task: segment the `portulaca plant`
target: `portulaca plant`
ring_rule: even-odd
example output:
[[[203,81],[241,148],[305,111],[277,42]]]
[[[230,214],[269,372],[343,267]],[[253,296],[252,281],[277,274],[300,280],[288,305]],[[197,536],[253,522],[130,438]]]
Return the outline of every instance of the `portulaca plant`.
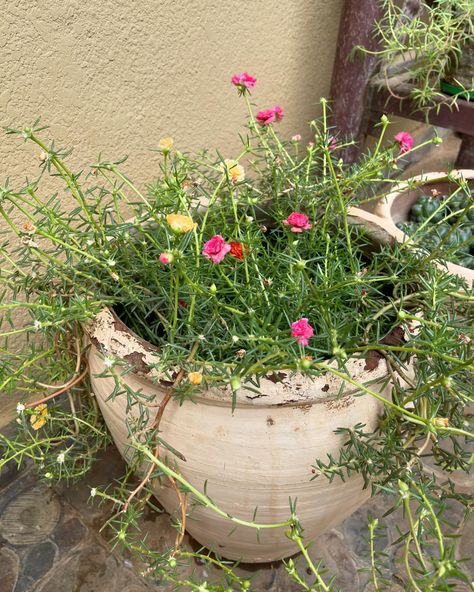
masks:
[[[469,470],[474,458],[465,444],[473,437],[465,407],[472,402],[472,295],[463,281],[435,265],[429,253],[409,245],[374,245],[370,232],[352,224],[348,209],[377,199],[391,188],[391,174],[408,152],[419,149],[407,133],[398,136],[387,150],[381,147],[390,122],[382,118],[376,147],[350,168],[337,157],[345,139],[327,125],[328,103],[321,99],[322,119],[310,123],[311,140],[305,144],[299,131],[284,141],[276,130],[285,113],[280,105],[258,110],[251,102],[257,79],[244,72],[231,80],[248,107],[247,129],[240,154],[184,153],[167,137],[159,141],[155,180],[144,192],[124,173],[124,161],[97,161],[88,173],[75,173],[66,162],[69,152],[43,139],[47,132],[40,124],[6,131],[37,146],[42,173],[19,189],[6,185],[0,189],[4,239],[0,246],[2,333],[1,390],[18,397],[18,434],[12,438],[0,437],[4,452],[0,468],[8,462],[35,461],[41,477],[49,482],[83,477],[109,439],[88,384],[87,354],[83,338],[84,326],[107,306],[132,330],[160,349],[159,371],[173,383],[172,395],[185,403],[203,388],[230,385],[234,395],[242,385],[258,390],[259,379],[285,369],[312,377],[330,371],[349,381],[344,362],[353,355],[365,357],[369,365],[382,356],[388,361],[393,380],[393,396],[376,431],[369,434],[362,425],[343,431],[346,441],[339,458],[315,459],[320,479],[338,479],[358,471],[375,492],[391,492],[409,517],[410,528],[401,534],[407,575],[406,590],[451,590],[451,581],[469,581],[461,562],[454,559],[454,540],[444,538],[442,513],[447,499],[457,499],[469,513],[473,500],[423,471],[423,455],[427,452],[440,471]],[[249,590],[253,584],[242,580],[225,561],[203,551],[195,553],[182,548],[183,523],[179,524],[176,545],[166,549],[150,549],[134,530],[151,496],[150,478],[171,476],[170,467],[158,459],[138,488],[129,472],[119,486],[90,492],[94,499],[109,500],[117,511],[110,520],[117,542],[142,556],[152,572],[181,588],[195,590]],[[295,507],[289,507],[288,532],[303,559],[287,561],[288,576],[304,590],[335,590],[335,584],[308,557]],[[223,582],[207,585],[181,577],[180,564],[193,556],[222,567]],[[152,430],[136,425],[137,462],[151,463],[156,446],[159,421]],[[77,204],[71,209],[64,204],[60,193],[44,194],[41,182],[53,175]],[[384,590],[383,563],[371,544],[371,576],[375,590]],[[216,509],[204,492],[199,492],[198,502]],[[407,376],[406,364],[414,359],[415,377]],[[121,361],[104,357],[105,367],[111,369]],[[190,487],[182,477],[173,476],[183,490]],[[372,541],[378,531],[374,522],[367,531]],[[308,567],[313,581],[308,584],[301,574]],[[462,181],[457,181],[460,193],[469,191]]]

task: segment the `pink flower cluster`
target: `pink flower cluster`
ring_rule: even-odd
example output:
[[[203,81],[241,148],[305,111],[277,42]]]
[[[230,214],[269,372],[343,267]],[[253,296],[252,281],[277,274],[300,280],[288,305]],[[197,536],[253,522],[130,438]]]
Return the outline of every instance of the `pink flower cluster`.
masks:
[[[250,75],[246,72],[241,73],[233,75],[231,79],[231,83],[235,86],[242,92],[244,92],[249,89],[254,87],[256,83],[256,78]]]
[[[395,135],[395,139],[399,144],[400,152],[400,156],[408,152],[412,149],[414,144],[414,140],[410,133],[402,131]]]
[[[307,318],[302,318],[291,324],[291,333],[292,337],[296,338],[299,345],[306,346],[309,344],[309,339],[314,335],[314,330],[309,323]]]
[[[261,125],[268,125],[272,123],[281,121],[284,115],[283,110],[280,106],[277,105],[272,108],[260,111],[257,113],[256,118],[257,122]]]
[[[307,215],[296,212],[292,212],[286,220],[282,220],[284,225],[291,226],[290,230],[294,233],[300,233],[304,230],[309,230],[312,228],[312,224],[309,223],[309,219]]]
[[[226,243],[224,239],[221,235],[215,235],[208,241],[204,245],[203,249],[202,254],[216,264],[220,263],[224,258],[227,253],[231,250],[231,245]]]

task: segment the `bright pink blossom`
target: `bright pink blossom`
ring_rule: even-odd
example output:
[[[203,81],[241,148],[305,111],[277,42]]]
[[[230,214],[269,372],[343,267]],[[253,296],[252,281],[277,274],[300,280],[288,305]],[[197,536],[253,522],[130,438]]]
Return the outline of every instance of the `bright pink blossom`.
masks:
[[[283,114],[284,116],[283,110],[280,106],[276,105],[273,109],[275,115],[276,121],[281,121],[283,118]]]
[[[216,264],[220,263],[224,258],[227,253],[231,250],[231,245],[225,243],[224,238],[220,235],[215,235],[208,241],[204,245],[202,254],[206,257],[211,260]]]
[[[159,260],[163,265],[167,265],[171,263],[172,262],[174,258],[172,254],[170,253],[164,252],[159,255]]]
[[[408,152],[412,149],[414,144],[414,140],[410,133],[402,131],[395,135],[395,140],[399,143],[400,151],[400,155],[404,154]]]
[[[261,125],[268,125],[272,123],[277,122],[282,120],[284,115],[283,110],[280,106],[276,105],[275,107],[257,112],[256,118],[257,122]]]
[[[309,323],[307,318],[301,318],[300,320],[296,321],[291,324],[291,336],[297,339],[297,343],[303,346],[307,346],[309,343],[309,339],[314,335],[314,331]]]
[[[256,114],[256,118],[257,122],[261,125],[268,125],[276,121],[276,115],[273,109],[268,109],[260,111]]]
[[[292,212],[285,221],[283,219],[283,224],[291,227],[291,232],[300,233],[304,230],[308,230],[312,228],[312,224],[309,223],[309,218],[304,214],[296,212]]]
[[[233,75],[231,79],[231,83],[242,91],[249,89],[254,87],[256,83],[256,78],[251,76],[246,72],[241,73]]]

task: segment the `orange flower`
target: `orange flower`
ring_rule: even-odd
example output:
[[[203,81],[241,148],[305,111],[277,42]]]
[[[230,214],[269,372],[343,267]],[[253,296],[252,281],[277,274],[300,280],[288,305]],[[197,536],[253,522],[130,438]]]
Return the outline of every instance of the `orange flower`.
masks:
[[[38,430],[45,425],[47,416],[49,415],[47,404],[43,403],[35,407],[34,410],[35,413],[30,417],[30,422],[34,430]]]
[[[249,254],[250,250],[250,248],[246,245],[242,244],[238,242],[231,242],[230,244],[231,248],[229,254],[233,257],[237,259],[242,260]]]
[[[179,233],[184,233],[189,232],[193,230],[197,227],[197,223],[193,222],[192,217],[180,214],[168,214],[166,217],[166,221],[174,232]]]

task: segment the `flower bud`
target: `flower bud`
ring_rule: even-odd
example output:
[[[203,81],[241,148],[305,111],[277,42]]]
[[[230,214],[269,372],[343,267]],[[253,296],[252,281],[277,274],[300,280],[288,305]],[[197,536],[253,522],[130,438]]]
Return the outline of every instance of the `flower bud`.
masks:
[[[217,288],[214,282],[209,288],[209,291],[211,295],[215,295],[217,292]]]

